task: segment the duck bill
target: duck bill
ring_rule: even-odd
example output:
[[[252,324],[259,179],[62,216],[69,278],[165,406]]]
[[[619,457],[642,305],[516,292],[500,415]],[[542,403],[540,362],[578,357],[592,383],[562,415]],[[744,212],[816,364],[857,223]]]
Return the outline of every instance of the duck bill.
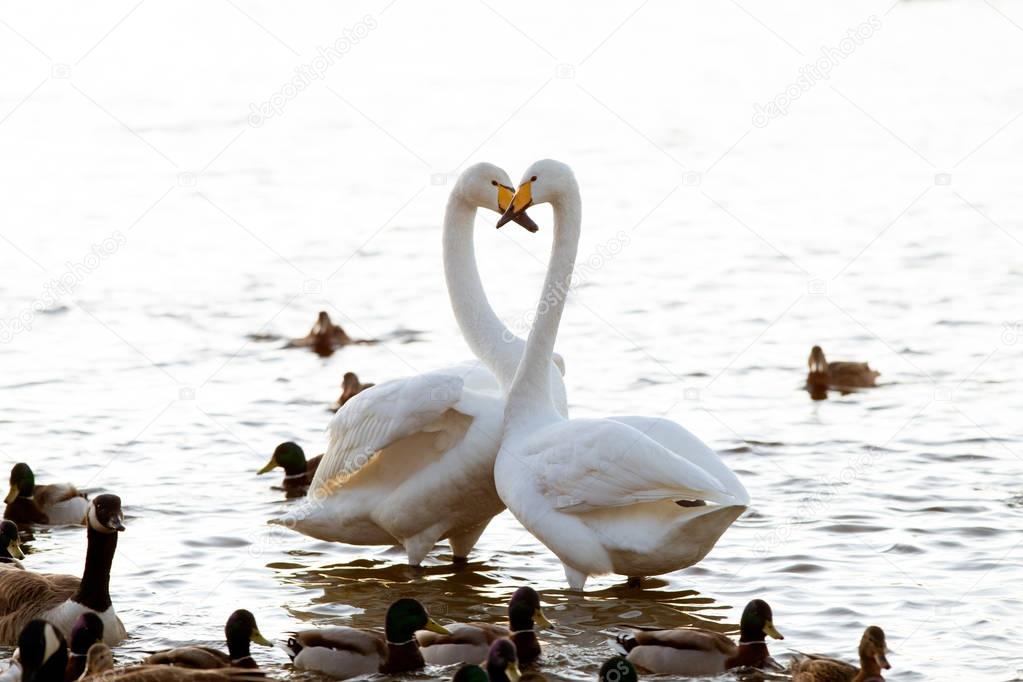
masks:
[[[20,546],[20,543],[18,539],[14,539],[8,546],[8,550],[12,557],[19,560],[24,559],[25,555]]]
[[[553,623],[547,619],[542,610],[538,609],[534,617],[536,623],[544,629],[550,629],[554,627]]]
[[[446,628],[435,621],[432,618],[427,621],[427,623],[424,629],[440,634],[445,635],[451,635],[452,633]]]
[[[274,644],[268,640],[257,630],[253,630],[250,639],[253,643],[268,647],[274,647]]]
[[[876,655],[875,658],[878,665],[883,669],[891,669],[891,666],[887,658],[886,653],[883,652]]]
[[[267,473],[271,471],[277,467],[277,462],[275,457],[271,457],[270,461],[257,472],[257,475],[261,475]]]
[[[5,504],[9,504],[13,502],[18,496],[18,488],[16,485],[12,485],[7,495],[4,500]]]
[[[512,197],[511,202],[497,223],[497,228],[501,227],[510,221],[514,221],[522,224],[518,219],[525,215],[525,211],[532,205],[531,185],[531,181],[522,184]],[[535,227],[535,223],[527,217],[528,221]]]
[[[506,673],[508,677],[511,682],[518,682],[521,676],[521,672],[518,666],[517,662],[511,662],[506,669]]]
[[[764,633],[770,636],[775,639],[782,640],[785,638],[775,627],[770,621],[765,624],[764,629]]]

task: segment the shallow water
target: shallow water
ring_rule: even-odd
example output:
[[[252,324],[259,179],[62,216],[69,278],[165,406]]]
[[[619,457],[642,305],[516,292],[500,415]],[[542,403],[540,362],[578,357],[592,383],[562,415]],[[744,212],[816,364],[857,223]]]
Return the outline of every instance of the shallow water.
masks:
[[[537,2],[508,5],[463,2],[436,11],[401,1],[282,9],[266,2],[69,4],[58,13],[24,5],[0,10],[0,115],[4,342],[0,347],[3,462],[30,461],[40,481],[64,480],[122,496],[129,517],[114,566],[112,595],[133,638],[117,651],[122,661],[183,641],[221,642],[225,617],[236,607],[252,609],[268,637],[318,622],[377,626],[395,594],[417,595],[441,619],[499,618],[513,588],[528,582],[540,589],[559,630],[546,636],[548,674],[588,680],[610,651],[604,640],[621,624],[734,626],[746,600],[767,598],[786,640],[771,649],[783,661],[790,648],[852,657],[864,626],[886,628],[896,680],[1012,679],[1018,675],[1021,485],[1018,374],[1023,263],[1019,156],[1023,138],[1022,4],[957,2],[644,4],[582,13]],[[443,290],[438,227],[453,173],[475,160],[498,161],[516,179],[529,162],[546,155],[572,163],[584,191],[583,283],[571,296],[559,339],[573,415],[663,414],[678,420],[719,450],[755,500],[703,563],[628,591],[612,578],[593,580],[585,597],[566,593],[559,564],[506,513],[493,521],[468,566],[453,573],[440,546],[424,571],[410,571],[395,550],[331,545],[265,526],[292,504],[255,472],[280,440],[295,439],[316,455],[343,371],[377,382],[467,357]],[[479,218],[479,263],[493,303],[509,325],[523,333],[550,243],[550,213],[539,209],[537,237]],[[813,342],[837,359],[867,360],[883,374],[876,390],[813,402],[800,386]],[[880,28],[765,128],[752,125],[753,104],[767,102],[873,14]],[[246,337],[258,332],[301,336],[324,308],[354,336],[386,339],[323,358]],[[83,531],[38,530],[26,564],[41,571],[81,572]],[[364,36],[292,99],[274,95],[347,28]],[[283,653],[256,648],[259,663],[290,676]],[[250,104],[276,100],[280,110],[252,126]],[[69,290],[53,297],[46,283],[63,278]]]

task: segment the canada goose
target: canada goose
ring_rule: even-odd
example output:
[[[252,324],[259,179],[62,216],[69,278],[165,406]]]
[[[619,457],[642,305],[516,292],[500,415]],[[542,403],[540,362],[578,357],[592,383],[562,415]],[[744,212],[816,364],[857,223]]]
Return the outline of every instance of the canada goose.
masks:
[[[104,624],[104,641],[110,644],[120,643],[126,636],[126,632],[112,605],[109,592],[110,571],[118,540],[118,533],[124,530],[120,498],[110,493],[95,496],[87,515],[87,550],[82,578],[67,575],[38,573],[26,570],[0,570],[0,644],[13,644],[25,626],[34,619],[46,619],[63,635],[68,634],[80,615],[87,612],[95,612]]]
[[[10,490],[5,500],[4,518],[23,524],[83,525],[89,506],[87,497],[70,484],[36,485],[33,470],[25,463],[16,463],[10,472]]]

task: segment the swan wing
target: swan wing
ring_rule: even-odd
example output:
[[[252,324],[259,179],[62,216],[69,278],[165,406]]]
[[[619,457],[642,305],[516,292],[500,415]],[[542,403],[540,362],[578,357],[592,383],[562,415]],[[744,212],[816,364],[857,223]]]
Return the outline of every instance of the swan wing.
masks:
[[[565,512],[578,513],[661,500],[698,499],[728,504],[738,504],[735,495],[711,473],[673,452],[635,428],[614,419],[566,421],[544,429],[530,438],[521,464],[532,472],[541,490],[555,509]]]
[[[637,416],[628,416],[614,416],[609,418],[638,430],[667,449],[695,464],[712,475],[727,487],[737,499],[738,504],[748,505],[751,497],[732,470],[728,467],[717,453],[705,444],[696,436],[676,422],[661,417]]]
[[[430,373],[382,383],[359,393],[338,410],[328,426],[328,446],[311,485],[312,493],[327,486],[338,487],[364,467],[383,450],[400,440],[422,432],[444,431],[451,420],[449,413],[463,402],[463,381],[461,377],[444,373]]]

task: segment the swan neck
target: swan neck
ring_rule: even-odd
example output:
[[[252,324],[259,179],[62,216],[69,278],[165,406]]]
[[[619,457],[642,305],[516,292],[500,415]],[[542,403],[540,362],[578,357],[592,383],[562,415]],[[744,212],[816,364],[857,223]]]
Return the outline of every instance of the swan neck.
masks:
[[[474,225],[477,209],[452,192],[446,209],[443,236],[443,253],[445,277],[450,300],[458,326],[472,353],[488,367],[505,389],[509,386],[514,376],[523,342],[503,324],[492,309],[483,287],[476,261],[474,246]]]
[[[552,201],[554,215],[554,238],[549,262],[541,296],[536,309],[533,325],[527,340],[525,352],[509,393],[506,414],[509,422],[530,417],[538,412],[557,413],[552,398],[550,371],[555,343],[562,315],[571,285],[581,226],[581,203],[577,187]]]

